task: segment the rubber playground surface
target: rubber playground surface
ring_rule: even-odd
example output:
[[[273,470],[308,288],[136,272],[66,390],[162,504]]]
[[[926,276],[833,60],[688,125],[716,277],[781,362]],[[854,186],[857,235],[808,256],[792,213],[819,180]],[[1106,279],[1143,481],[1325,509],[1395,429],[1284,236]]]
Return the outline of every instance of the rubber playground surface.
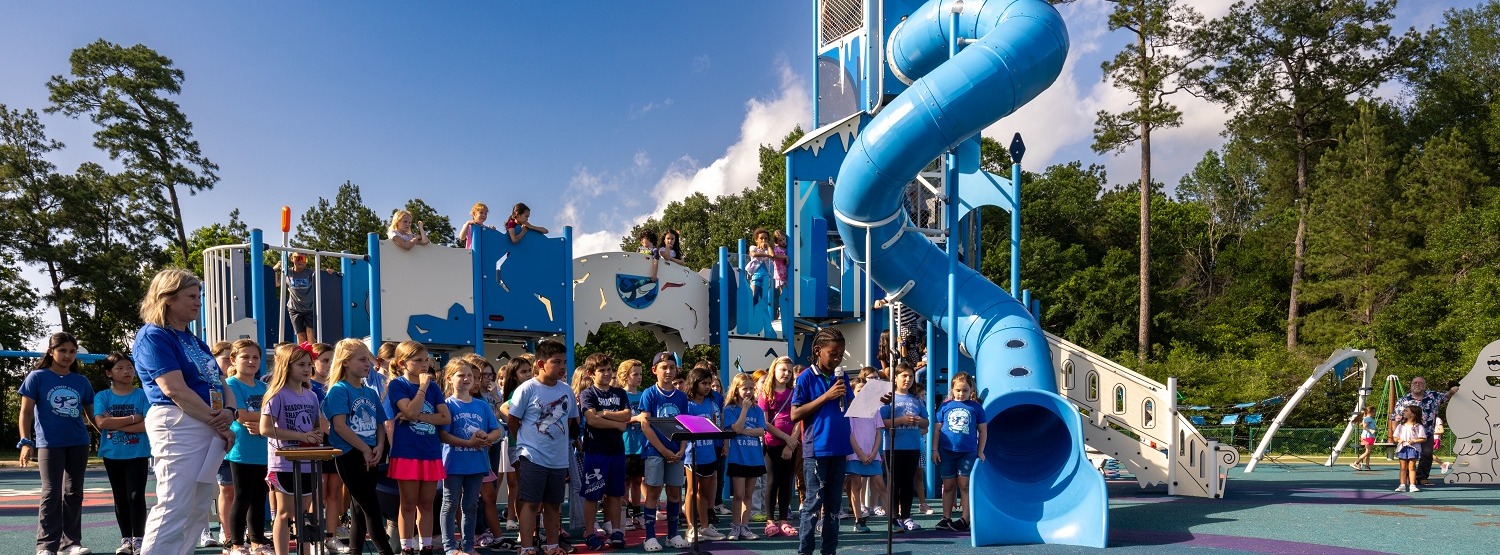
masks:
[[[1110,481],[1110,552],[1129,553],[1193,552],[1198,553],[1325,554],[1386,553],[1481,553],[1500,543],[1500,486],[1469,486],[1437,484],[1418,493],[1395,493],[1395,465],[1381,461],[1372,472],[1356,472],[1344,465],[1330,468],[1304,463],[1285,466],[1263,462],[1253,475],[1234,468],[1225,499],[1203,499],[1166,496],[1163,488],[1141,489],[1131,480]],[[0,469],[0,555],[34,553],[38,477],[34,469]],[[894,553],[939,553],[954,550],[971,553],[1098,553],[1095,549],[1057,546],[968,547],[968,536],[932,530],[937,516],[918,517],[926,531],[896,535]],[[87,478],[84,515],[84,543],[96,553],[109,554],[118,546],[118,533],[103,468],[91,468]],[[714,542],[705,546],[715,554],[732,555],[795,553],[795,540],[779,537],[748,542]],[[884,530],[860,535],[848,532],[851,521],[845,519],[839,553],[885,553]],[[641,531],[630,532],[628,553],[640,553]],[[218,548],[202,548],[197,554],[219,553]]]

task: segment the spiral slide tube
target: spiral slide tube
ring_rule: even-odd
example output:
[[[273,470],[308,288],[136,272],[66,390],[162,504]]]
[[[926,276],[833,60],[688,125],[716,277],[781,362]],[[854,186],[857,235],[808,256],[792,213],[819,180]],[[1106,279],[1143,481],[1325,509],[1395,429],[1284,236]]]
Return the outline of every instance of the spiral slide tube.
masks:
[[[912,285],[902,301],[937,324],[947,327],[947,257],[922,234],[902,232],[912,222],[901,206],[903,189],[927,163],[1043,92],[1060,74],[1069,44],[1061,16],[1044,0],[933,0],[915,12],[891,33],[887,48],[892,71],[912,86],[877,114],[856,139],[837,177],[833,204],[847,255],[868,267],[872,279],[888,292]],[[957,330],[944,329],[957,336],[963,349],[975,357],[988,431],[986,459],[975,466],[970,485],[973,515],[971,538],[974,546],[1048,543],[1105,547],[1107,531],[1107,499],[1102,476],[1086,463],[1079,413],[1058,393],[1047,341],[1035,320],[1017,300],[973,270],[960,265],[956,279]],[[947,56],[954,11],[959,37],[968,45],[954,57]]]

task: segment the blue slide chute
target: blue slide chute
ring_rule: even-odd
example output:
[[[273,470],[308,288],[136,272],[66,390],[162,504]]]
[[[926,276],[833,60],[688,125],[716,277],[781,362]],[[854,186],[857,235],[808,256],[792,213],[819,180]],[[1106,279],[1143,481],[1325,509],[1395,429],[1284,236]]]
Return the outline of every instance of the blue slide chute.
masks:
[[[974,355],[989,434],[984,461],[976,464],[970,486],[973,516],[972,539],[974,546],[1048,543],[1105,547],[1107,532],[1107,497],[1102,476],[1086,463],[1079,412],[1058,393],[1046,338],[1029,312],[1003,289],[964,265],[956,276],[957,329],[948,329],[947,256],[922,234],[902,231],[913,224],[902,205],[904,187],[931,161],[1039,95],[1060,75],[1068,47],[1067,31],[1058,12],[1044,0],[933,0],[920,8],[890,34],[886,49],[892,72],[912,85],[875,116],[855,141],[837,176],[833,205],[847,255],[868,267],[871,278],[885,290],[897,291],[909,282],[914,283],[902,301],[958,338],[965,352]],[[951,59],[948,54],[954,10],[958,10],[957,37],[967,45]]]

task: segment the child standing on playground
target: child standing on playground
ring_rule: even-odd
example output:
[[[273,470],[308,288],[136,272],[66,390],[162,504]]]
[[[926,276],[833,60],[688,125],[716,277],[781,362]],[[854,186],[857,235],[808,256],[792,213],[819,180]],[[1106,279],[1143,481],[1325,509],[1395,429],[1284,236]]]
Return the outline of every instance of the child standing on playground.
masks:
[[[891,463],[892,473],[891,485],[895,495],[895,505],[891,510],[895,531],[900,532],[921,530],[912,517],[912,505],[916,483],[919,478],[918,468],[922,447],[922,435],[928,424],[926,407],[924,401],[912,393],[914,374],[912,368],[904,363],[899,363],[895,366],[894,385],[896,393],[892,407],[881,407],[880,414],[885,423],[887,444],[892,450]]]
[[[657,279],[659,260],[661,257],[661,251],[658,245],[658,237],[654,230],[648,229],[644,229],[638,235],[638,253],[648,258],[651,264],[650,281],[656,281]]]
[[[616,369],[605,353],[590,355],[588,367],[592,377],[592,385],[580,394],[579,405],[586,425],[584,429],[582,466],[583,529],[589,549],[601,549],[607,541],[610,548],[621,549],[625,548],[625,537],[621,525],[621,499],[626,493],[625,456],[624,434],[632,415],[627,392],[615,385]],[[595,526],[595,514],[601,500],[603,501],[604,535],[598,535]]]
[[[412,216],[407,210],[397,209],[393,214],[388,230],[388,238],[402,250],[409,250],[415,246],[426,245],[430,243],[422,222],[415,222],[415,232],[413,231]]]
[[[755,403],[755,380],[750,373],[738,373],[731,382],[723,413],[724,423],[737,434],[730,442],[728,449],[726,475],[732,482],[732,521],[728,540],[755,540],[759,537],[750,530],[751,498],[754,484],[766,471],[764,448],[761,439],[767,432],[765,412]]]
[[[284,345],[276,349],[276,365],[266,391],[264,405],[260,418],[260,431],[276,445],[268,454],[268,472],[266,480],[278,497],[273,528],[274,544],[277,555],[285,555],[288,550],[289,534],[297,515],[303,514],[310,497],[315,490],[316,469],[312,463],[294,463],[276,455],[275,449],[321,445],[327,434],[327,423],[322,415],[317,397],[309,387],[312,371],[312,358],[309,352],[293,345]],[[300,467],[302,481],[295,481],[294,464]]]
[[[878,502],[881,498],[875,482],[883,473],[883,469],[879,446],[880,430],[883,426],[880,417],[851,417],[849,439],[853,452],[847,458],[848,487],[852,512],[855,521],[852,528],[853,532],[862,533],[871,531],[866,521],[870,513],[864,503],[868,492],[870,497]],[[862,377],[852,383],[856,397],[863,388],[867,379]]]
[[[768,518],[764,533],[767,537],[774,537],[778,535],[797,536],[797,529],[790,523],[790,503],[795,484],[794,470],[797,462],[797,452],[802,442],[796,434],[796,426],[791,417],[791,400],[793,392],[793,362],[790,357],[782,356],[774,360],[759,392],[758,403],[768,422],[764,439],[764,456],[768,463],[770,478],[766,501]]]
[[[1427,440],[1426,431],[1422,423],[1422,417],[1419,406],[1414,405],[1407,405],[1402,413],[1403,418],[1393,434],[1393,438],[1397,443],[1396,457],[1400,465],[1398,477],[1399,484],[1394,491],[1399,492],[1420,492],[1416,480],[1416,468],[1420,455],[1419,444]]]
[[[444,444],[442,455],[446,474],[442,512],[443,549],[447,554],[457,551],[473,555],[480,492],[483,479],[489,474],[488,449],[501,435],[498,421],[487,403],[473,397],[471,393],[477,370],[471,363],[461,357],[455,357],[448,362],[444,370],[445,401],[450,417],[450,424],[440,427],[439,435]],[[463,528],[461,542],[455,539],[460,510]]]
[[[531,210],[525,203],[517,203],[513,208],[512,212],[505,225],[505,229],[512,243],[518,243],[530,230],[544,235],[548,233],[547,229],[530,223],[529,218]]]
[[[661,236],[662,241],[661,246],[658,250],[662,259],[681,265],[685,265],[685,255],[682,249],[680,235],[677,230],[668,229]]]
[[[854,398],[847,377],[839,376],[846,343],[841,332],[832,327],[819,330],[812,340],[813,363],[797,377],[792,400],[792,418],[803,425],[805,443],[803,460],[806,495],[801,511],[798,554],[812,555],[818,529],[817,522],[821,515],[822,531],[821,554],[837,553],[839,529],[838,519],[848,454],[852,454],[849,419],[843,413]]]
[[[627,484],[626,517],[624,529],[628,531],[643,525],[641,509],[645,494],[643,479],[644,475],[644,464],[645,438],[640,425],[634,417],[639,414],[640,399],[643,392],[641,387],[643,368],[642,361],[632,359],[622,362],[617,369],[617,377],[623,381],[628,404],[632,411],[630,420],[627,424],[623,440],[626,458],[625,468]]]
[[[679,370],[673,353],[662,351],[653,356],[652,366],[656,379],[655,385],[643,392],[635,421],[640,424],[647,443],[645,454],[645,494],[644,523],[645,532],[644,551],[659,552],[664,548],[656,537],[656,517],[658,500],[665,486],[667,501],[666,511],[668,544],[675,549],[687,548],[689,544],[678,532],[683,487],[685,478],[683,461],[686,447],[656,433],[648,419],[655,418],[673,418],[688,411],[687,395],[676,388],[674,381]]]
[[[752,301],[758,303],[762,295],[768,293],[767,289],[771,284],[771,276],[773,269],[773,251],[771,245],[770,233],[761,227],[753,232],[754,244],[748,250],[747,255],[749,259],[744,267],[748,279]]]
[[[392,429],[388,476],[397,481],[400,501],[398,520],[402,554],[433,554],[433,537],[418,535],[419,531],[432,531],[436,516],[433,510],[438,483],[447,477],[442,463],[438,426],[450,425],[451,417],[434,374],[431,356],[422,344],[414,341],[403,341],[396,347],[391,366],[401,370],[403,374],[390,380],[385,407],[389,425]]]
[[[776,229],[773,233],[772,240],[772,255],[774,270],[773,276],[778,296],[780,292],[786,284],[788,275],[787,240],[784,230],[780,229]]]
[[[387,446],[385,428],[386,418],[377,392],[364,384],[375,358],[361,340],[348,338],[338,342],[335,346],[330,376],[333,381],[323,405],[324,416],[330,420],[331,431],[329,444],[340,449],[342,453],[333,460],[342,482],[347,485],[352,499],[350,548],[361,553],[367,532],[380,555],[393,555],[376,491],[379,472],[376,468],[381,462]]]
[[[984,460],[984,450],[987,438],[987,426],[983,418],[984,413],[981,405],[973,400],[974,384],[970,374],[960,372],[952,377],[950,388],[950,399],[941,406],[938,413],[940,434],[937,442],[933,442],[933,461],[939,464],[939,474],[943,481],[943,517],[937,524],[938,529],[966,532],[970,529],[972,502],[967,498],[963,500],[963,512],[957,520],[951,518],[957,494],[962,491],[967,495],[969,479],[977,460]]]
[[[1361,415],[1354,417],[1361,425],[1360,442],[1363,448],[1363,452],[1350,466],[1356,470],[1371,470],[1369,465],[1375,441],[1375,432],[1374,407],[1366,406],[1363,410]]]
[[[726,537],[708,521],[708,514],[714,500],[714,494],[717,487],[718,449],[716,440],[689,441],[685,455],[687,495],[690,506],[687,517],[688,525],[688,541],[701,540],[721,540]],[[719,410],[712,397],[714,378],[711,371],[703,367],[695,367],[689,374],[685,382],[688,404],[687,414],[705,418],[717,425]]]
[[[485,224],[489,213],[489,209],[486,204],[477,201],[471,208],[471,218],[463,225],[458,237],[463,243],[465,248],[472,248],[473,236],[478,233],[484,228],[495,230],[493,226]]]
[[[243,408],[230,426],[236,440],[225,457],[230,466],[234,489],[230,511],[226,516],[226,545],[232,555],[264,552],[272,542],[266,537],[266,506],[269,494],[267,480],[268,449],[266,437],[261,434],[260,421],[268,385],[255,378],[261,366],[262,350],[254,340],[241,339],[234,342],[231,348],[231,376],[224,382]]]
[[[111,386],[96,394],[93,403],[95,424],[100,431],[99,452],[111,486],[115,514],[121,535],[121,547],[117,552],[138,553],[144,536],[146,515],[145,494],[150,457],[150,445],[145,433],[144,417],[150,406],[143,391],[135,387],[135,369],[130,359],[118,352],[113,352],[100,363]]]
[[[535,536],[538,512],[543,516],[546,539],[543,555],[562,555],[564,550],[558,545],[561,528],[561,504],[566,494],[570,452],[570,440],[578,435],[578,411],[572,390],[563,380],[566,374],[566,347],[558,341],[544,340],[536,347],[537,367],[536,378],[520,385],[510,400],[509,429],[515,430],[519,456],[516,465],[521,484],[519,490],[521,547],[519,555],[532,555],[536,553]]]

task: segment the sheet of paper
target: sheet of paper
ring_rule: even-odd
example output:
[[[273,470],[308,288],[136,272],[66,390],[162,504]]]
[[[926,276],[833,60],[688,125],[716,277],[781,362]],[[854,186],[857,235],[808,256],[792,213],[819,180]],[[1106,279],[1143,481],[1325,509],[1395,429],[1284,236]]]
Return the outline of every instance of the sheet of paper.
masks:
[[[217,472],[222,462],[227,454],[226,445],[223,439],[215,435],[212,440],[205,453],[205,459],[196,480],[199,483],[217,483]]]
[[[864,418],[874,417],[879,414],[879,410],[883,405],[880,398],[893,391],[891,382],[877,379],[872,379],[867,381],[845,412],[846,416]]]

